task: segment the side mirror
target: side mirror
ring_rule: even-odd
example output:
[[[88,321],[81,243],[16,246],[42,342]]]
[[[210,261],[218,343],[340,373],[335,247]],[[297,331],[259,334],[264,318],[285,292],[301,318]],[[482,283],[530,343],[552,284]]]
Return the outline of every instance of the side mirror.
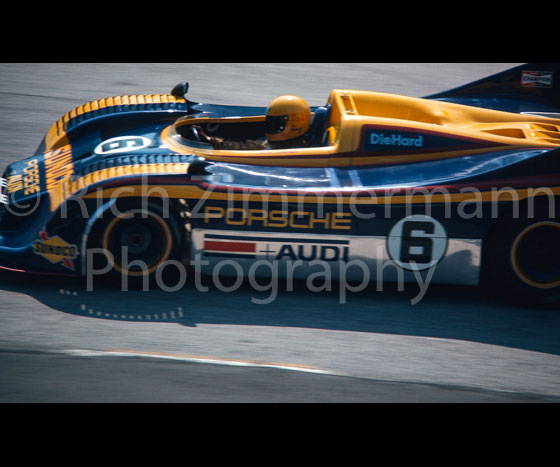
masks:
[[[178,84],[172,89],[170,94],[175,97],[180,98],[184,98],[188,91],[189,86],[188,82],[183,82]]]

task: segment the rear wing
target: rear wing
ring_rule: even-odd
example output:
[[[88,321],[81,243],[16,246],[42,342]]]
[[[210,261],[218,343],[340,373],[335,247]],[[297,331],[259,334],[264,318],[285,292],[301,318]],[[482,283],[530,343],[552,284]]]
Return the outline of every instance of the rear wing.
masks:
[[[555,118],[560,118],[560,63],[528,63],[513,68],[461,86],[453,89],[424,97],[428,99],[439,100],[509,112],[538,114]]]

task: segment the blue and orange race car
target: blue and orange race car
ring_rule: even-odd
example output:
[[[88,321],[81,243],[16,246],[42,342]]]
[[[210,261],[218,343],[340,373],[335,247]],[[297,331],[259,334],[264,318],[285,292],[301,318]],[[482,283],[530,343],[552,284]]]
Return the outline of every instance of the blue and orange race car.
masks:
[[[555,302],[560,294],[560,66],[556,64],[527,64],[439,94],[418,98],[376,92],[334,89],[323,106],[313,107],[305,146],[293,148],[218,149],[207,142],[214,137],[231,140],[262,139],[267,131],[266,107],[228,106],[193,102],[186,98],[188,84],[179,84],[168,94],[116,96],[89,102],[66,113],[48,131],[33,156],[9,165],[0,180],[0,268],[16,271],[104,278],[114,282],[154,280],[184,264],[204,274],[248,274],[306,278],[320,270],[334,280],[441,283],[469,285],[487,284],[533,303]]]

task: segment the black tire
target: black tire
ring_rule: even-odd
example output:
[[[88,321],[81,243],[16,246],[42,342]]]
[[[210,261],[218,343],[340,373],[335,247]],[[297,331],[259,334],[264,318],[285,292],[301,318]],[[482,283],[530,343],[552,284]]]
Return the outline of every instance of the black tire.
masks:
[[[186,236],[185,225],[178,214],[171,207],[164,209],[159,202],[144,200],[132,200],[118,203],[117,208],[108,210],[100,220],[94,225],[88,243],[88,249],[93,253],[85,256],[92,261],[86,265],[94,271],[91,275],[101,279],[104,285],[124,289],[148,289],[159,285],[159,280],[165,280],[167,276],[161,274],[160,268],[167,273],[176,268],[163,268],[168,260],[180,261],[186,250]]]
[[[553,218],[539,217],[541,218],[500,221],[485,242],[482,265],[485,285],[495,290],[503,297],[510,301],[531,307],[558,307],[560,300],[560,220]]]

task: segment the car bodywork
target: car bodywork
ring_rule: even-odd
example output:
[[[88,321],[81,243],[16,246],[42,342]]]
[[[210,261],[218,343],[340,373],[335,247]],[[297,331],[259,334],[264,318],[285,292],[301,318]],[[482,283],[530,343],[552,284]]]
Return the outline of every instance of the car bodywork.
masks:
[[[560,183],[560,68],[553,64],[528,64],[440,94],[419,98],[366,91],[334,89],[323,106],[314,107],[308,148],[252,151],[215,150],[199,139],[192,127],[201,125],[207,133],[228,138],[257,138],[263,136],[266,107],[227,106],[192,102],[185,97],[187,84],[179,85],[169,94],[117,96],[89,102],[66,113],[48,131],[33,156],[10,165],[1,178],[0,229],[0,266],[5,269],[46,274],[87,275],[86,252],[95,245],[107,247],[108,224],[104,217],[116,206],[150,200],[172,212],[180,232],[169,230],[164,242],[175,236],[183,262],[195,257],[204,259],[202,272],[211,273],[221,261],[235,261],[245,273],[258,261],[276,261],[274,274],[307,277],[319,261],[334,266],[333,277],[358,280],[367,272],[371,280],[415,281],[428,275],[433,283],[476,285],[481,282],[486,265],[493,262],[491,249],[516,218],[525,223],[528,210],[537,210],[537,222],[546,222],[555,243]],[[548,277],[539,280],[519,270],[516,277],[538,294],[559,288],[555,265],[546,265]],[[522,235],[514,238],[506,256],[521,246]],[[513,260],[513,274],[522,267]],[[156,224],[166,216],[154,216]]]

